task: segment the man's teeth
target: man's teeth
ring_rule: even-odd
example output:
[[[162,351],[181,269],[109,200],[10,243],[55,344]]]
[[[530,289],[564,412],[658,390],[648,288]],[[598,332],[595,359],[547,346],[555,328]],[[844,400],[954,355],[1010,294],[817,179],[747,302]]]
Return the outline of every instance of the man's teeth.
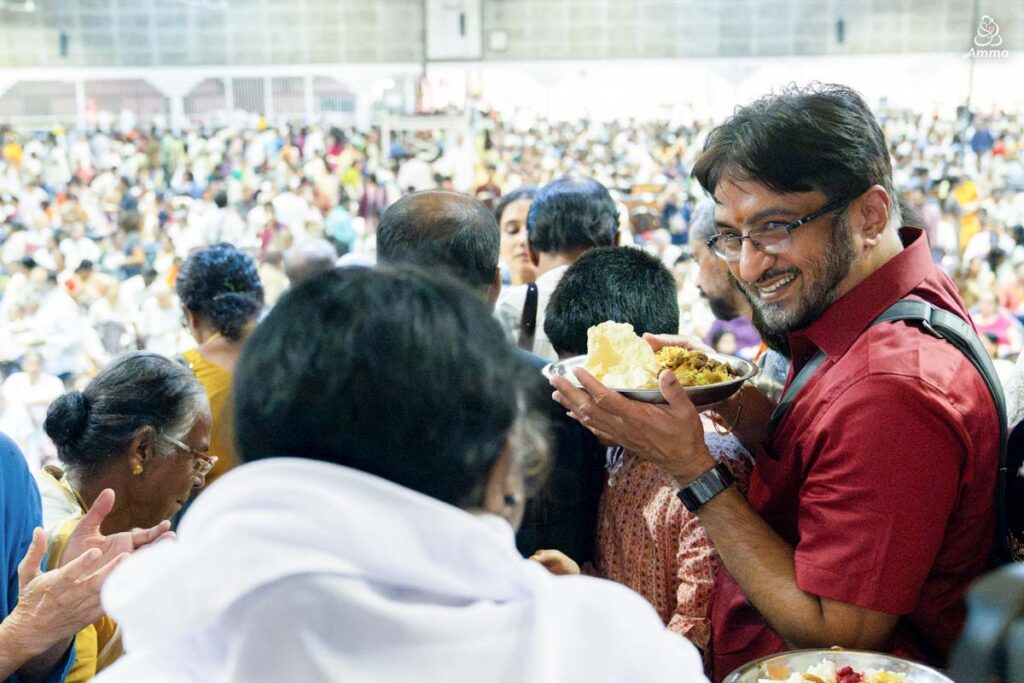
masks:
[[[768,287],[759,287],[759,290],[764,293],[771,293],[788,284],[794,280],[798,276],[795,274],[789,274]]]

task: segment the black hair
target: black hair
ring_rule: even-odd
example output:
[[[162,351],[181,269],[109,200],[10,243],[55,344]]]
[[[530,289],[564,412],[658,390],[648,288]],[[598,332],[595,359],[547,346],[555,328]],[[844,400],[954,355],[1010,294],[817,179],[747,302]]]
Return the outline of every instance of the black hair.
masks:
[[[560,253],[597,247],[614,245],[618,227],[618,210],[608,190],[597,181],[589,179],[560,178],[546,185],[536,194],[527,216],[528,241],[535,251],[545,253]]]
[[[227,207],[228,203],[228,193],[224,190],[220,190],[215,193],[213,198],[214,202],[217,207],[222,209]]]
[[[500,198],[494,210],[495,218],[496,222],[500,225],[503,213],[508,206],[516,201],[525,200],[533,200],[537,193],[537,188],[532,186],[523,186],[501,197]]]
[[[676,296],[676,285],[673,276],[658,259],[637,248],[627,247],[605,247],[587,251],[567,269],[552,295],[545,313],[544,330],[557,354],[581,355],[587,352],[587,334],[589,328],[609,320],[632,324],[636,333],[674,334],[679,332],[679,309]]]
[[[222,243],[193,251],[182,264],[176,278],[176,290],[183,305],[211,323],[217,332],[229,339],[236,340],[240,338],[246,325],[258,316],[263,307],[264,295],[256,264],[253,259],[230,244]]]
[[[147,352],[129,352],[114,359],[90,380],[84,390],[65,393],[50,404],[43,427],[56,447],[59,458],[67,467],[85,472],[100,468],[125,452],[142,427],[150,426],[160,435],[180,439],[191,429],[205,396],[203,387],[187,367],[161,355]]]
[[[236,438],[241,457],[245,462],[274,457],[293,457],[319,460],[362,470],[462,508],[479,504],[487,475],[517,416],[518,366],[514,353],[485,303],[462,284],[443,274],[429,274],[414,268],[349,268],[333,269],[302,282],[283,296],[249,339],[235,372],[234,389]],[[295,329],[303,329],[302,344],[296,344]]]
[[[486,288],[493,284],[500,253],[500,231],[493,215],[481,202],[469,196],[449,191],[432,190],[406,195],[389,207],[382,215],[377,231],[377,255],[381,263],[399,264],[406,263],[428,268],[444,267],[461,280],[477,289]]]
[[[803,88],[792,86],[779,93],[766,96],[736,111],[726,122],[711,131],[692,172],[705,190],[713,194],[721,179],[728,175],[744,180],[755,181],[779,193],[820,191],[832,202],[854,199],[873,185],[881,185],[889,194],[893,211],[898,213],[889,152],[879,123],[859,94],[846,86],[815,83]]]
[[[723,327],[716,330],[712,337],[712,347],[717,349],[718,344],[722,338],[726,335],[732,335],[735,339],[736,334],[733,330]]]

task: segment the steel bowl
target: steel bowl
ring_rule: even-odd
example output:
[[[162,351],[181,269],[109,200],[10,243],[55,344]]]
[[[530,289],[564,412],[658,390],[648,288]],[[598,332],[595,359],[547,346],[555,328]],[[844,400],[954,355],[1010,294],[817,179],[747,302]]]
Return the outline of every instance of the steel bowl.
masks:
[[[760,370],[756,364],[736,357],[710,352],[708,357],[729,366],[737,376],[733,379],[722,383],[701,386],[685,387],[686,393],[695,406],[705,406],[724,400],[738,391],[745,382],[755,376]],[[544,376],[549,379],[555,376],[564,376],[577,387],[581,386],[573,371],[576,367],[583,367],[587,356],[580,355],[547,365],[541,371]],[[659,389],[630,389],[607,387],[631,399],[648,403],[666,403]]]
[[[890,655],[881,653],[834,648],[800,650],[767,656],[753,661],[735,670],[724,679],[724,683],[757,683],[759,679],[767,679],[769,667],[786,666],[791,672],[802,673],[826,659],[834,661],[839,669],[849,666],[858,672],[864,673],[869,670],[885,670],[904,676],[908,683],[953,683],[951,679],[934,669],[922,664]]]

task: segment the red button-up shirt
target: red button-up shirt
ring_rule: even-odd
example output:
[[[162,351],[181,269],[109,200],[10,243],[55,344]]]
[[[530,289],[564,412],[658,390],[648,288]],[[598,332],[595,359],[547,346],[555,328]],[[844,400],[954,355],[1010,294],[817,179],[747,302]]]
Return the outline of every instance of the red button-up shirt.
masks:
[[[999,429],[996,408],[984,382],[969,360],[955,346],[905,322],[868,325],[890,305],[904,296],[920,298],[971,321],[954,285],[931,261],[928,245],[921,230],[901,230],[905,249],[836,302],[806,328],[790,335],[793,365],[790,380],[819,348],[828,358],[803,389],[754,465],[748,495],[749,501],[771,527],[795,548],[796,585],[807,593],[880,612],[901,615],[889,649],[895,653],[935,662],[944,658],[962,628],[965,613],[963,597],[968,584],[983,572],[994,536]],[[787,649],[784,642],[760,617],[733,579],[724,571],[719,574],[712,610],[713,679],[720,680],[735,668],[755,658]]]

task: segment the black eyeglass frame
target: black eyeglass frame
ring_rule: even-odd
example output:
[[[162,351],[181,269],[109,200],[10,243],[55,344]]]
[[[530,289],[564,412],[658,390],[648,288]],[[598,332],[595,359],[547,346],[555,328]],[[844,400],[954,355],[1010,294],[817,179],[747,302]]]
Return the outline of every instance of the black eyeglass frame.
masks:
[[[736,251],[735,258],[731,258],[717,246],[723,234],[717,233],[706,240],[706,244],[713,253],[720,258],[727,261],[737,261],[742,251],[742,242],[749,239],[758,250],[767,253],[781,253],[788,249],[788,245],[780,251],[766,251],[758,241],[756,237],[768,234],[779,234],[784,230],[789,238],[795,229],[807,224],[822,216],[832,212],[846,208],[854,200],[838,200],[828,203],[823,207],[792,222],[778,227],[767,229],[755,229],[746,235],[738,235],[729,240],[740,244],[740,248]]]

